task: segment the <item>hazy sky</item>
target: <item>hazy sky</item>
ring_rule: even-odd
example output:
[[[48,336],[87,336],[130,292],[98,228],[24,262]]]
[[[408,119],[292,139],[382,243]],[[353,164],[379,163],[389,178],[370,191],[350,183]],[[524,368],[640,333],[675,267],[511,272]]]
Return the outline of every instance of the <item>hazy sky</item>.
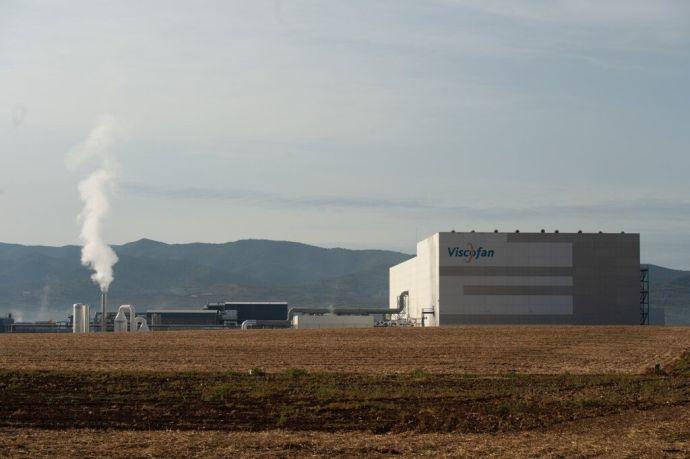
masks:
[[[690,269],[690,1],[587,0],[499,1],[484,0],[162,1],[0,1],[0,241],[52,245],[78,242],[79,182],[90,170],[65,168],[65,154],[87,136],[101,114],[110,114],[118,120],[122,135],[115,147],[119,183],[107,229],[108,240],[117,243],[148,237],[169,242],[222,242],[245,238],[268,238],[354,248],[388,248],[412,252],[415,240],[440,230],[494,230],[628,231],[642,233],[643,261]]]

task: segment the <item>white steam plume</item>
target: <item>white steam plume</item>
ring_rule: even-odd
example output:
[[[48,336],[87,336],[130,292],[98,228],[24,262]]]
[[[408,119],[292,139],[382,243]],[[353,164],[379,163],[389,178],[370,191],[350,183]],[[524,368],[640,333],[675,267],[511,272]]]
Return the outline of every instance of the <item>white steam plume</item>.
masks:
[[[100,163],[98,169],[79,183],[79,192],[84,205],[83,209],[78,218],[82,225],[80,234],[80,238],[83,244],[81,259],[82,264],[94,270],[91,279],[100,286],[102,292],[106,292],[113,280],[113,267],[118,260],[117,254],[104,242],[102,234],[102,222],[109,212],[110,208],[108,197],[114,186],[115,174],[115,163],[112,158],[110,151],[115,139],[117,129],[115,119],[108,115],[102,117],[83,143],[74,148],[67,157],[67,166],[72,169],[90,160],[96,160]]]

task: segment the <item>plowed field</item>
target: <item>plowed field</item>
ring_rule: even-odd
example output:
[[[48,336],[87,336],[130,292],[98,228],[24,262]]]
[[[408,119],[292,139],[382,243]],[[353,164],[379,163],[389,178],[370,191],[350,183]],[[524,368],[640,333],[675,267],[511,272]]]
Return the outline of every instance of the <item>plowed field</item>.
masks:
[[[297,433],[281,430],[273,430],[261,432],[234,432],[158,430],[154,431],[74,429],[0,429],[0,451],[11,451],[12,457],[112,457],[117,458],[140,457],[234,457],[270,458],[323,457],[333,458],[374,457],[420,457],[435,458],[480,457],[484,456],[513,458],[520,457],[613,457],[648,458],[669,457],[690,458],[690,421],[690,406],[646,410],[595,419],[585,419],[544,429],[496,434],[474,434],[452,433],[421,434],[413,432],[394,434],[369,434],[358,432],[303,432]]]
[[[289,368],[301,368],[311,372],[362,373],[373,374],[406,373],[418,369],[433,373],[456,374],[501,374],[512,372],[527,374],[577,374],[638,373],[658,363],[667,364],[690,347],[690,328],[618,327],[477,326],[427,329],[278,330],[161,332],[145,334],[32,335],[28,334],[0,334],[0,369],[167,371],[243,371],[257,367],[269,372],[281,372]]]
[[[78,456],[83,457],[241,457],[478,456],[674,456],[690,457],[690,328],[616,327],[476,327],[425,329],[200,331],[139,334],[41,335],[0,334],[0,457]]]

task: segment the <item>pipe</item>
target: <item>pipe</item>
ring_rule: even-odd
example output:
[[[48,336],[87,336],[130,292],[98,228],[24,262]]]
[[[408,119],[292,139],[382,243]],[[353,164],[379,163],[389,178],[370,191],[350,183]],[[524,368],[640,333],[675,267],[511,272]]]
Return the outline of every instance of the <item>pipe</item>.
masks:
[[[391,315],[403,313],[409,301],[409,291],[403,291],[397,298],[397,308],[392,309],[376,308],[306,308],[294,307],[289,309],[288,314],[288,321],[292,322],[292,318],[296,313],[313,314],[325,314],[348,315],[365,315],[376,314]]]
[[[134,329],[130,331],[144,332],[148,332],[149,330],[146,319],[142,317],[135,317],[134,322]]]
[[[116,318],[119,324],[118,331],[127,331],[126,313],[129,313],[129,332],[144,331],[149,331],[149,329],[145,318],[136,316],[135,307],[132,305],[120,305]]]
[[[241,327],[242,330],[246,330],[251,326],[253,326],[257,324],[257,321],[255,320],[246,320],[242,322]]]

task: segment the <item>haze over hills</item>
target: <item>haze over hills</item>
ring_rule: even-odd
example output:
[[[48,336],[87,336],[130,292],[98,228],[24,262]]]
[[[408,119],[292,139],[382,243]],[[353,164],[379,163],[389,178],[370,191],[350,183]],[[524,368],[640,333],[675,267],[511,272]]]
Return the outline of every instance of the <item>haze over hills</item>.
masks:
[[[115,268],[115,280],[110,289],[110,304],[134,304],[144,309],[156,307],[199,307],[211,301],[239,300],[284,300],[299,306],[347,306],[388,307],[388,268],[407,259],[411,256],[393,251],[328,249],[292,242],[260,240],[244,240],[222,244],[167,244],[146,239],[135,242],[113,247],[120,259]],[[90,272],[80,264],[80,246],[53,247],[0,244],[0,314],[11,312],[25,320],[55,318],[62,319],[69,313],[74,302],[98,303],[99,290],[90,280]]]
[[[690,324],[690,271],[676,270],[650,265],[650,301],[651,307],[662,307],[665,311],[667,325],[680,324]]]
[[[134,304],[143,309],[158,307],[199,307],[211,301],[242,300],[285,300],[296,306],[347,306],[388,307],[388,268],[411,257],[407,254],[391,251],[371,250],[328,249],[292,242],[261,240],[244,240],[222,244],[167,244],[146,239],[113,247],[120,259],[115,268],[115,280],[110,289],[111,304]],[[48,319],[64,319],[71,311],[71,305],[76,302],[98,303],[99,290],[90,280],[90,272],[80,264],[80,246],[53,247],[0,244],[0,314],[11,312],[23,320]],[[665,307],[668,324],[690,323],[690,272],[651,265],[651,301],[653,307]]]

